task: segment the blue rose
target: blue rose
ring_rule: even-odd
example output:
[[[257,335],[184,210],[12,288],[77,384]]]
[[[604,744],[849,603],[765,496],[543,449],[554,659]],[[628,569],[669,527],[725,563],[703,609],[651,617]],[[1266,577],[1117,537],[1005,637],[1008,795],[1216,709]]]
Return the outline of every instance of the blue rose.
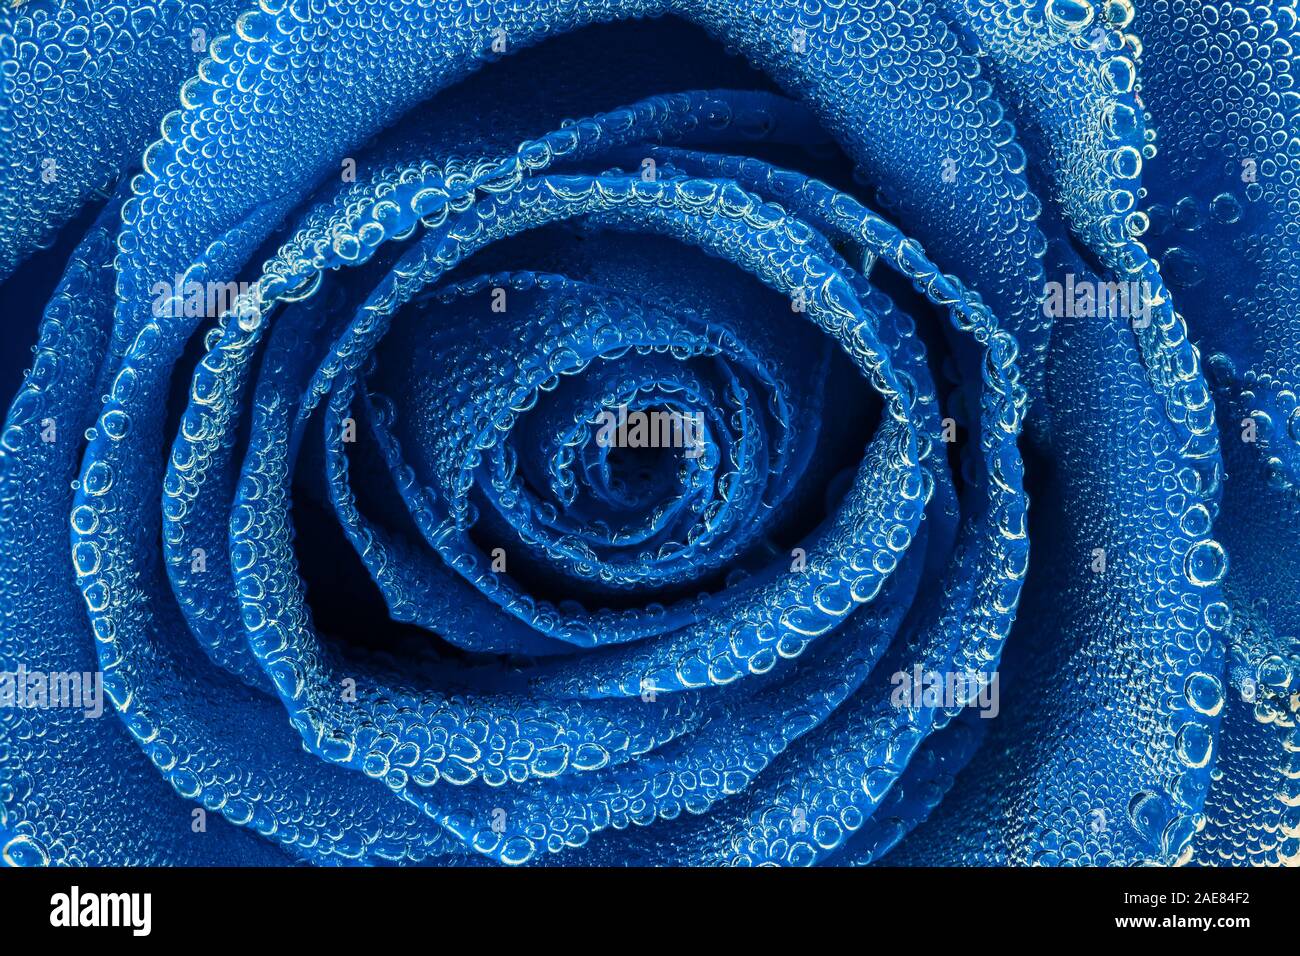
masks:
[[[1300,101],[1295,0],[1265,8],[1176,0],[1042,3],[658,0],[178,3],[125,7],[27,0],[0,23],[0,272],[9,340],[37,343],[0,435],[0,846],[9,864],[551,863],[596,865],[1296,863],[1300,856],[1300,619],[1286,582],[1300,575],[1300,383],[1295,306],[1300,288]]]

